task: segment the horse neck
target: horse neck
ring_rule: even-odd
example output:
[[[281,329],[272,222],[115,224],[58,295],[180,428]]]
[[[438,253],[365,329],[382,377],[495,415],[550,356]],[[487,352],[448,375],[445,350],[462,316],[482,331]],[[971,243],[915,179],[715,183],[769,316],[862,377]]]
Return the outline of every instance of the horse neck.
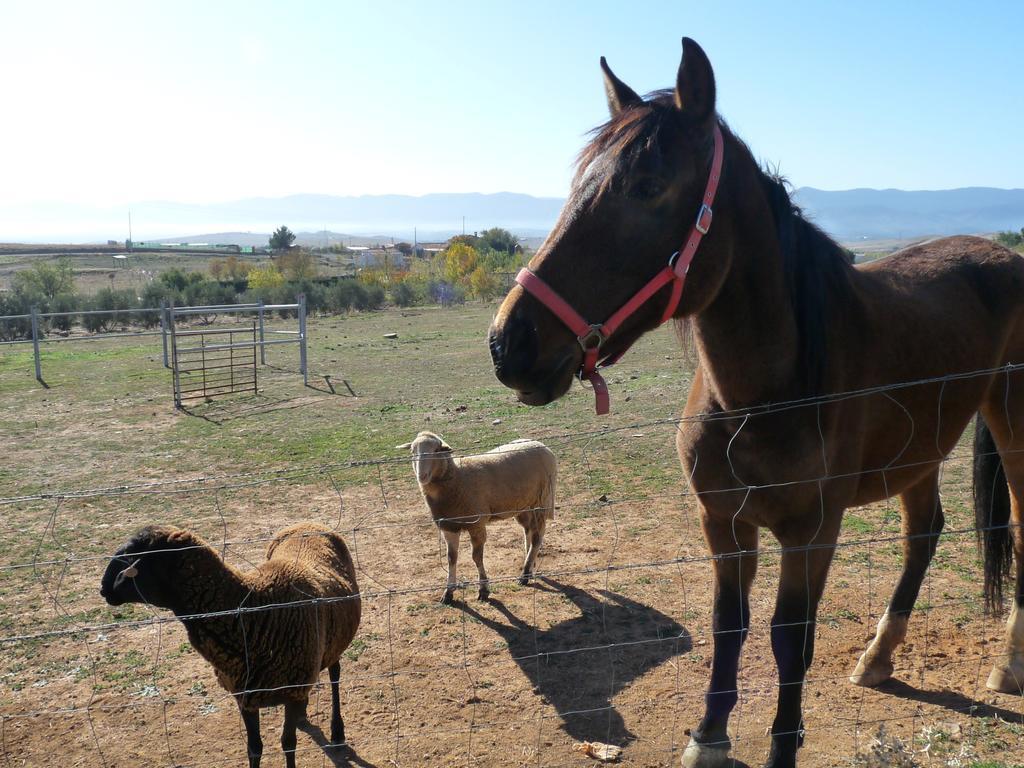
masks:
[[[759,171],[744,146],[735,143],[738,159],[723,176],[723,191],[729,202],[716,215],[714,225],[728,229],[729,271],[719,291],[706,307],[689,319],[705,385],[713,399],[724,409],[730,410],[798,396],[798,329],[784,273],[782,253],[774,220],[757,175]],[[708,258],[722,258],[709,251]]]

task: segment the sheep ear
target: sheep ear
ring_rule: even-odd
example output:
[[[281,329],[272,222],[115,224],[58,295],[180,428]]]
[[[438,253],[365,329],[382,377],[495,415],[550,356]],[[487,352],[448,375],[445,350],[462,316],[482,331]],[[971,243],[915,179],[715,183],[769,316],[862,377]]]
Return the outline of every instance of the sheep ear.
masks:
[[[442,441],[439,448],[438,447],[438,452],[452,452],[452,447],[446,443],[447,442]]]
[[[133,579],[137,576],[139,572],[137,567],[140,560],[137,559],[117,574],[114,583],[114,587],[117,588],[121,586],[127,579]]]
[[[411,442],[407,442],[402,444],[395,446],[395,450],[407,450],[411,448],[412,444]]]

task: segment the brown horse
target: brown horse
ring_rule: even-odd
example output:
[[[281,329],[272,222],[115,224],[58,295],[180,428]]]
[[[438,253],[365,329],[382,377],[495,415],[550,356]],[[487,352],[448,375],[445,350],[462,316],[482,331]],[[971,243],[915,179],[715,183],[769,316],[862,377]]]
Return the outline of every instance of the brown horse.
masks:
[[[981,413],[976,441],[977,520],[984,539],[986,595],[996,605],[1015,555],[1016,586],[1004,650],[996,660],[987,685],[997,691],[1020,693],[1024,683],[1024,373],[1012,363],[1024,363],[1024,259],[984,238],[954,237],[918,245],[871,264],[854,268],[845,251],[801,216],[780,179],[762,171],[745,146],[715,114],[715,81],[709,61],[697,44],[686,38],[675,88],[642,99],[603,64],[611,116],[585,149],[566,205],[551,235],[529,263],[531,273],[509,292],[490,328],[489,343],[497,377],[526,404],[543,405],[565,394],[577,374],[589,379],[588,356],[614,360],[637,338],[657,325],[678,294],[668,282],[603,330],[569,331],[610,316],[652,279],[695,230],[708,230],[686,273],[684,289],[672,316],[688,322],[699,363],[676,440],[682,466],[698,498],[703,531],[714,558],[714,655],[704,715],[682,757],[683,766],[720,766],[729,760],[728,718],[737,700],[737,663],[749,624],[748,593],[757,567],[758,527],[768,527],[781,544],[781,575],[770,637],[780,677],[768,767],[794,766],[803,735],[801,701],[804,677],[812,658],[816,615],[845,509],[900,495],[904,537],[904,569],[875,635],[850,678],[855,684],[875,686],[893,675],[892,653],[906,635],[908,620],[943,524],[938,483],[942,463],[975,413]],[[702,209],[700,228],[693,223],[708,183],[717,143],[724,156],[712,216]]]

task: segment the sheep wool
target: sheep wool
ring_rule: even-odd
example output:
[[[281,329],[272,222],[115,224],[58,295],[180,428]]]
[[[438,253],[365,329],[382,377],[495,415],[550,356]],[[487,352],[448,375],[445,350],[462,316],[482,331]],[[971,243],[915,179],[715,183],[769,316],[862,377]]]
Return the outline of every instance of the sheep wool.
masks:
[[[327,527],[305,521],[279,531],[266,549],[266,560],[250,572],[242,572],[222,560],[219,554],[197,535],[174,526],[152,526],[142,529],[113,556],[102,579],[101,594],[111,605],[140,601],[171,610],[183,623],[194,649],[213,666],[219,684],[236,698],[250,738],[250,765],[257,766],[262,748],[258,732],[258,709],[269,706],[286,705],[286,731],[291,727],[291,745],[294,741],[294,722],[303,715],[311,689],[323,669],[330,669],[333,695],[332,741],[344,741],[337,689],[341,655],[354,638],[360,622],[361,604],[353,560],[343,539]],[[289,755],[288,765],[293,765],[294,754]]]
[[[483,563],[483,552],[487,525],[494,521],[514,517],[523,528],[526,552],[519,583],[526,584],[533,573],[548,521],[554,518],[557,459],[548,448],[537,440],[517,440],[482,454],[455,458],[451,447],[438,435],[425,431],[419,433],[414,441],[398,448],[411,448],[414,468],[421,492],[433,519],[445,538],[448,558],[448,580],[442,602],[451,602],[456,584],[455,575],[460,534],[465,530],[470,536],[474,561],[480,578],[479,599],[489,598],[488,578]]]

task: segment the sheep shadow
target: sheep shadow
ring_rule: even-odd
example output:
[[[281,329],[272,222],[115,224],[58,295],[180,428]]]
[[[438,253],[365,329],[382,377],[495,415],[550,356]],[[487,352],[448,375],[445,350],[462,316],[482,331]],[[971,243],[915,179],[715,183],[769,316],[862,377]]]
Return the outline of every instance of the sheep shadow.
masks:
[[[619,594],[601,590],[598,597],[578,588],[543,577],[534,587],[543,591],[562,594],[578,609],[579,615],[556,624],[547,629],[538,629],[519,618],[499,600],[492,597],[489,602],[507,621],[485,616],[466,603],[457,603],[463,611],[497,633],[506,643],[512,658],[531,682],[534,690],[557,712],[566,733],[576,741],[596,741],[624,745],[635,740],[614,704],[615,697],[635,680],[674,656],[691,651],[692,641],[689,632],[669,616]]]
[[[322,750],[327,761],[336,768],[377,768],[374,765],[362,759],[350,745],[341,746],[333,745],[320,727],[307,721],[303,721],[298,724],[298,729],[310,736],[313,740]]]

